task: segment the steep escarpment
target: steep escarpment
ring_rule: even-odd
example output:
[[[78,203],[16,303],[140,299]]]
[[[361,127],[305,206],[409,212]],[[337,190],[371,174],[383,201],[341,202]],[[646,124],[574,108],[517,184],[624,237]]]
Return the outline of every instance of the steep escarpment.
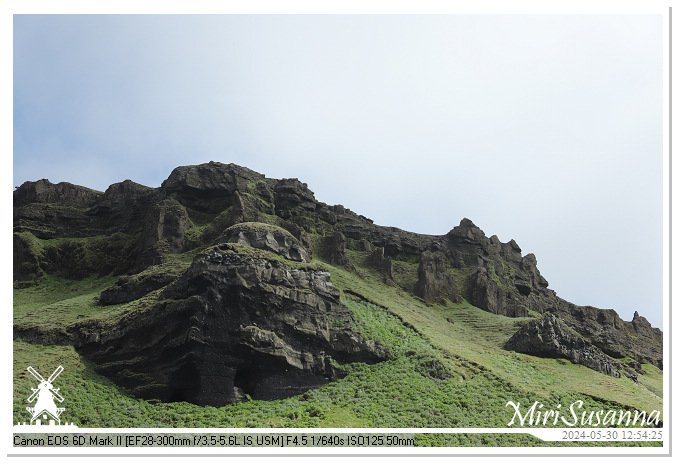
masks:
[[[662,333],[637,314],[632,322],[622,321],[614,311],[573,305],[559,298],[538,270],[536,256],[524,253],[514,239],[504,244],[495,236],[489,237],[468,218],[442,236],[423,235],[378,225],[340,205],[330,206],[316,200],[308,185],[296,179],[273,179],[234,164],[211,163],[176,168],[158,189],[128,181],[112,185],[103,193],[66,183],[28,182],[14,191],[14,286],[29,287],[49,275],[78,280],[91,275],[116,275],[117,281],[98,296],[98,304],[114,312],[105,320],[82,320],[57,334],[15,326],[15,337],[72,344],[85,356],[98,364],[100,371],[139,396],[167,401],[186,400],[201,404],[224,404],[250,398],[279,398],[321,384],[342,375],[337,362],[378,362],[390,356],[378,346],[360,336],[323,263],[351,274],[358,283],[368,268],[386,284],[433,306],[465,302],[498,316],[532,318],[508,342],[505,348],[539,356],[562,357],[612,376],[642,372],[641,364],[649,363],[662,368]],[[115,313],[115,306],[138,301],[134,311]],[[363,271],[353,264],[362,259]]]

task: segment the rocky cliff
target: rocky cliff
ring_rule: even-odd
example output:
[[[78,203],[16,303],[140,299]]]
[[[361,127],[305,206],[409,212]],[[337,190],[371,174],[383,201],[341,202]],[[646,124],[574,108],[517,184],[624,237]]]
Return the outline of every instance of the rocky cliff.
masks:
[[[339,300],[339,291],[333,286],[328,272],[313,266],[294,267],[270,253],[255,251],[244,245],[225,243],[207,249],[198,255],[185,273],[162,291],[158,303],[144,312],[132,314],[105,330],[84,325],[73,333],[75,344],[83,355],[99,364],[98,370],[140,396],[168,401],[185,401],[216,406],[243,400],[248,395],[253,399],[274,399],[288,397],[321,385],[342,375],[333,362],[378,362],[390,355],[352,331],[353,316]]]
[[[387,282],[433,305],[466,301],[486,311],[508,317],[535,318],[513,336],[506,348],[540,356],[560,356],[613,376],[639,371],[643,362],[662,367],[662,333],[637,314],[632,322],[623,322],[614,311],[573,305],[559,298],[539,271],[535,255],[524,254],[514,239],[504,244],[495,236],[489,237],[468,218],[443,236],[429,236],[377,225],[341,205],[330,206],[316,200],[308,186],[296,179],[273,179],[234,164],[211,163],[176,168],[159,188],[149,188],[127,180],[100,192],[67,183],[27,182],[14,191],[14,279],[16,287],[26,287],[52,273],[76,280],[92,274],[121,276],[115,284],[100,295],[99,305],[115,305],[154,295],[144,310],[125,314],[109,325],[78,323],[59,335],[34,333],[15,327],[15,337],[73,344],[84,355],[99,364],[100,371],[140,395],[169,401],[183,399],[202,404],[224,404],[246,398],[277,398],[338,377],[337,362],[377,362],[390,356],[378,346],[365,340],[352,330],[352,314],[342,304],[322,261],[355,273],[350,253],[367,253],[367,264]],[[192,263],[181,269],[170,265],[189,252],[196,254]]]

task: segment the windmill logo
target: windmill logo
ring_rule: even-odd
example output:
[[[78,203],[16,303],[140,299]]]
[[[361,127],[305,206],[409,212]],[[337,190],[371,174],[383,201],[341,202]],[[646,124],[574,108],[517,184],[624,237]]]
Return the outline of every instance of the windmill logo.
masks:
[[[54,388],[53,383],[54,381],[64,369],[60,364],[46,381],[31,365],[26,369],[40,382],[37,388],[30,388],[33,392],[27,400],[30,403],[36,400],[34,407],[27,407],[26,410],[32,414],[31,425],[41,425],[43,420],[48,421],[48,425],[61,425],[60,416],[66,408],[57,407],[55,400],[61,403],[65,400],[59,393],[59,388]]]

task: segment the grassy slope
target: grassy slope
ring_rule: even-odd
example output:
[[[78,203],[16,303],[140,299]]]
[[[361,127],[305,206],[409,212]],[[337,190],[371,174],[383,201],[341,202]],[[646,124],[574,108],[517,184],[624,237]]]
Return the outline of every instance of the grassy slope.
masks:
[[[650,365],[644,366],[649,375],[641,376],[638,385],[626,378],[616,379],[563,359],[543,358],[502,350],[504,344],[528,318],[512,318],[488,313],[465,302],[458,304],[448,302],[446,306],[436,305],[430,306],[400,289],[387,285],[380,274],[366,268],[358,268],[363,278],[359,280],[346,270],[329,266],[335,283],[342,289],[349,288],[386,307],[414,327],[445,352],[463,357],[492,371],[519,388],[545,395],[565,395],[577,393],[600,397],[641,410],[662,410],[662,371]],[[353,252],[354,263],[361,262],[358,252]]]
[[[45,347],[14,341],[14,421],[26,421],[25,401],[34,382],[25,369],[30,364],[47,376],[60,363],[66,368],[58,380],[70,420],[81,426],[122,427],[140,426],[205,427],[291,427],[503,427],[511,417],[505,405],[508,400],[529,404],[537,400],[553,407],[557,402],[581,399],[592,409],[610,408],[578,392],[649,411],[662,408],[662,372],[647,365],[649,372],[637,385],[625,379],[614,379],[562,360],[544,359],[503,351],[502,345],[523,321],[490,314],[464,303],[430,307],[396,286],[386,285],[381,275],[365,266],[365,253],[350,252],[352,260],[362,278],[344,269],[327,266],[346,303],[355,314],[359,331],[389,347],[395,355],[393,360],[371,366],[356,364],[347,367],[348,376],[324,387],[290,399],[270,402],[254,401],[220,408],[200,407],[185,403],[155,404],[131,397],[109,381],[95,373],[93,365],[78,355],[72,347]],[[75,321],[80,316],[106,319],[139,307],[143,301],[103,308],[96,306],[94,297],[114,282],[114,277],[90,278],[76,282],[48,276],[39,286],[14,291],[14,324],[30,326],[37,325],[53,329]],[[538,441],[529,436],[502,436],[440,437],[418,437],[420,443],[456,445],[538,445]],[[394,267],[396,282],[408,286],[414,283],[417,265],[396,262]],[[190,263],[194,253],[172,257],[171,264],[184,268]],[[356,292],[387,309],[356,299],[348,290]]]

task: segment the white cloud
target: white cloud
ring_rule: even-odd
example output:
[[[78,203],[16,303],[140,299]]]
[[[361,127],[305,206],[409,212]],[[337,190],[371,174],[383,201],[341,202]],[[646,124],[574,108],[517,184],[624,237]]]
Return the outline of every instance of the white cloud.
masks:
[[[536,253],[542,271],[558,294],[576,303],[616,308],[626,320],[637,309],[659,326],[661,319],[661,276],[662,22],[660,16],[593,16],[164,16],[117,17],[21,16],[15,19],[15,184],[44,177],[105,189],[108,184],[129,178],[156,187],[175,166],[214,161],[235,162],[273,177],[300,177],[326,203],[340,203],[383,224],[430,234],[444,234],[466,216],[505,242],[514,237],[525,251]]]

